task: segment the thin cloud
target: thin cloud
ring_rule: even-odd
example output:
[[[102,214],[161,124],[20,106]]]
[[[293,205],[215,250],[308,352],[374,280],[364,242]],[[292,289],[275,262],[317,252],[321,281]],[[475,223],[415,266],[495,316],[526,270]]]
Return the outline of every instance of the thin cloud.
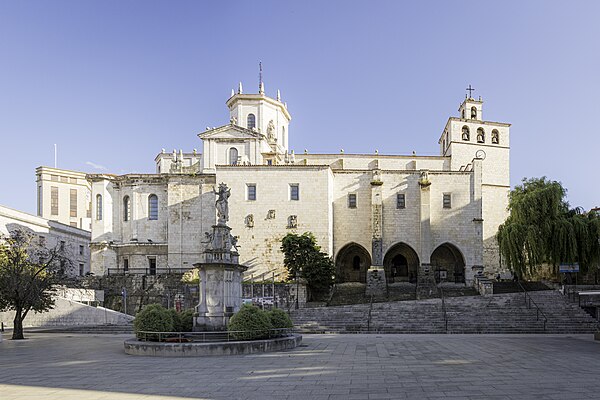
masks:
[[[95,169],[100,170],[106,171],[107,169],[105,166],[101,165],[95,163],[90,161],[86,161],[85,164],[90,166]]]

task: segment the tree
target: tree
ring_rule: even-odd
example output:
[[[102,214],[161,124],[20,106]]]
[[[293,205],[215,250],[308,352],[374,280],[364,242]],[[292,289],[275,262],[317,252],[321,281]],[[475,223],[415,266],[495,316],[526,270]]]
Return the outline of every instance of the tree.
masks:
[[[64,280],[66,271],[72,263],[64,256],[64,250],[58,246],[50,250],[33,242],[33,235],[21,230],[14,230],[7,236],[0,237],[0,311],[14,310],[15,314],[12,339],[24,339],[23,332],[23,321],[30,311],[41,312],[51,309],[54,304],[53,295],[55,291],[54,286]]]
[[[306,279],[310,300],[321,300],[328,294],[333,282],[335,270],[332,260],[327,254],[321,251],[313,234],[308,231],[300,235],[288,233],[282,240],[281,250],[284,254],[284,265],[288,273],[288,279],[294,279],[300,277]]]
[[[598,260],[600,229],[600,217],[596,212],[582,213],[581,207],[571,209],[565,198],[567,191],[560,183],[543,178],[523,179],[523,183],[512,190],[509,196],[509,218],[500,226],[496,237],[503,260],[510,269],[519,276],[528,273],[532,273],[542,264],[552,265],[556,274],[558,265],[564,262],[571,263],[578,262],[583,272],[593,263]]]

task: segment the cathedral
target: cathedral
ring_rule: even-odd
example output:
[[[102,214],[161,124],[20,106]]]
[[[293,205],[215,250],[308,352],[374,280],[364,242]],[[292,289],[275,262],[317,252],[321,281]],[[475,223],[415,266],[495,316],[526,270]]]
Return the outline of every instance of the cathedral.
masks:
[[[507,217],[509,185],[509,124],[483,120],[483,100],[466,97],[458,109],[458,115],[449,118],[441,131],[438,156],[363,154],[295,154],[289,147],[291,114],[279,93],[273,98],[266,95],[261,81],[258,93],[244,93],[241,84],[226,102],[230,120],[222,126],[209,128],[198,134],[203,152],[163,151],[155,157],[156,172],[152,174],[87,174],[91,188],[91,271],[97,275],[128,272],[152,275],[169,271],[191,269],[207,246],[207,234],[216,223],[215,187],[224,182],[230,189],[228,225],[237,239],[241,263],[249,267],[245,277],[284,279],[283,255],[280,250],[281,239],[288,233],[312,232],[321,248],[331,256],[335,264],[337,282],[369,282],[374,271],[386,285],[401,282],[416,283],[421,274],[434,274],[435,280],[471,284],[475,275],[495,276],[503,270],[495,238],[498,227]]]

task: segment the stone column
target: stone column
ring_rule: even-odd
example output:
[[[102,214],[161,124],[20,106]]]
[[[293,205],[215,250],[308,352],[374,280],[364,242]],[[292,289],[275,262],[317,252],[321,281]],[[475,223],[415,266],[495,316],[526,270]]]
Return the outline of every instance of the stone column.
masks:
[[[430,187],[431,185],[427,170],[423,170],[419,179],[420,191],[420,253],[419,251],[420,264],[417,276],[417,298],[426,298],[435,295],[436,291],[435,277],[430,262],[432,242],[431,237]]]
[[[371,205],[372,213],[371,217],[372,227],[372,264],[367,273],[366,295],[383,296],[387,294],[387,286],[383,262],[383,235],[382,222],[383,224],[382,187],[383,183],[381,179],[381,171],[377,169],[372,170],[371,191]]]

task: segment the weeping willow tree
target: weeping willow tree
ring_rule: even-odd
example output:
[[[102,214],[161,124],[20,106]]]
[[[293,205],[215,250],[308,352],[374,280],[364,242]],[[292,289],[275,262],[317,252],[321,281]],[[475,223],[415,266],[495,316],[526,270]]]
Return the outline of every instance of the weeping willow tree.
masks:
[[[544,264],[553,266],[557,275],[559,263],[579,263],[582,272],[586,272],[590,267],[598,264],[600,247],[600,215],[593,211],[584,214],[581,208],[571,208],[565,199],[566,191],[559,182],[549,180],[543,177],[539,178],[523,179],[523,183],[512,190],[509,196],[509,218],[500,226],[496,237],[504,263],[519,276],[534,273],[538,267]]]

